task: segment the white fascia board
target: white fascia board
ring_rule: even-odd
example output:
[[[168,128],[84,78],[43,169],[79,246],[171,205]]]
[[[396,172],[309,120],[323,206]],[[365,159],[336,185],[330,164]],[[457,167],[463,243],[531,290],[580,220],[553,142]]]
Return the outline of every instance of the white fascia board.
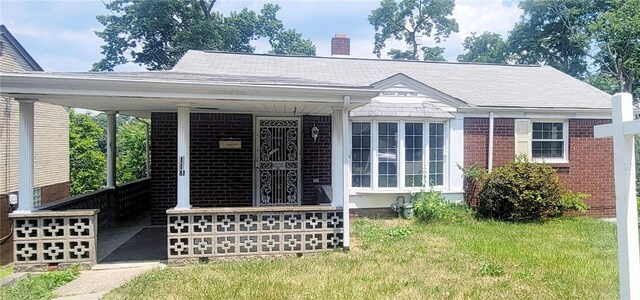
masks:
[[[1,95],[11,97],[22,97],[26,95],[39,96],[54,96],[58,95],[73,96],[139,98],[199,99],[221,99],[270,100],[300,102],[314,102],[343,103],[343,95],[349,95],[353,103],[366,103],[379,94],[379,91],[371,88],[345,87],[306,86],[286,85],[268,85],[174,81],[140,80],[105,78],[84,78],[50,74],[18,74],[0,73],[0,80],[2,84]]]
[[[495,113],[497,117],[523,117],[526,115],[536,115],[548,117],[551,115],[553,117],[560,117],[564,116],[574,118],[582,117],[605,118],[611,118],[611,108],[547,108],[525,107],[461,107],[458,111],[464,112],[466,117],[486,116],[491,112]]]

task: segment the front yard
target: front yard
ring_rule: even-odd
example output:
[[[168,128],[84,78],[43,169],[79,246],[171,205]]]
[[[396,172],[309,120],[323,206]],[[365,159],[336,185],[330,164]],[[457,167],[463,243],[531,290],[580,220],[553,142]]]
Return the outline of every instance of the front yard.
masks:
[[[347,253],[337,252],[299,258],[255,259],[250,260],[214,262],[204,265],[158,269],[145,274],[108,294],[106,299],[383,299],[420,299],[424,298],[447,299],[561,299],[571,298],[592,299],[614,299],[618,296],[615,224],[584,218],[550,220],[544,223],[517,224],[488,221],[476,221],[468,216],[452,221],[422,225],[403,220],[378,220],[358,219],[352,225],[353,235],[351,251]]]

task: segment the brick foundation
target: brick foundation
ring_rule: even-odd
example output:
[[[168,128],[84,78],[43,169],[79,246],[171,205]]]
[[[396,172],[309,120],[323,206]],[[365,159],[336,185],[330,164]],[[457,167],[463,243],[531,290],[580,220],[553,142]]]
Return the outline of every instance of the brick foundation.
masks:
[[[611,120],[569,119],[569,163],[563,164],[550,164],[557,169],[559,177],[565,182],[567,187],[574,191],[590,194],[590,198],[585,201],[591,208],[588,214],[597,217],[615,217],[615,200],[613,166],[613,148],[611,139],[594,139],[593,134],[593,126],[610,123]],[[464,148],[465,166],[476,165],[487,168],[489,124],[488,118],[465,118],[464,125],[465,150]],[[515,158],[514,119],[495,118],[494,123],[494,168],[511,161]]]
[[[225,114],[191,113],[191,205],[195,207],[247,207],[253,205],[253,168],[254,116],[249,114]],[[177,113],[152,113],[151,156],[151,212],[152,224],[166,224],[166,210],[176,205],[177,185]],[[317,204],[316,185],[331,184],[331,121],[329,116],[304,116],[302,127],[302,164],[303,204],[310,205]],[[219,140],[228,138],[239,139],[242,144],[242,149],[219,149]],[[321,130],[316,143],[309,134],[314,124]],[[319,179],[319,183],[313,183],[314,178]]]

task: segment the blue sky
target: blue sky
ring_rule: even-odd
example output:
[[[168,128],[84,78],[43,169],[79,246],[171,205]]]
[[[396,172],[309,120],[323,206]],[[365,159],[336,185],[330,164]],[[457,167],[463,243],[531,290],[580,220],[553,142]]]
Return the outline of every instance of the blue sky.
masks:
[[[94,16],[109,13],[100,0],[62,1],[0,0],[0,23],[5,25],[46,71],[88,71],[93,63],[101,58],[100,47],[102,40],[95,36],[94,31],[102,29]],[[337,33],[347,34],[351,39],[351,56],[372,58],[374,28],[368,23],[367,17],[371,11],[379,6],[379,0],[329,1],[310,1],[306,0],[270,1],[219,0],[214,9],[226,13],[247,7],[257,11],[267,2],[280,4],[281,9],[278,15],[286,27],[295,29],[314,42],[318,48],[317,56],[330,56],[330,38]],[[446,48],[445,57],[452,62],[463,50],[461,44],[465,37],[472,32],[491,31],[506,35],[522,12],[509,0],[457,0],[454,15],[460,26],[460,32],[453,35],[440,45]],[[263,53],[269,50],[268,43],[264,41],[255,41],[256,53]],[[143,69],[133,63],[117,68],[121,71]],[[404,43],[394,42],[389,46],[401,49],[405,48]],[[424,44],[435,45],[432,41],[424,40]]]

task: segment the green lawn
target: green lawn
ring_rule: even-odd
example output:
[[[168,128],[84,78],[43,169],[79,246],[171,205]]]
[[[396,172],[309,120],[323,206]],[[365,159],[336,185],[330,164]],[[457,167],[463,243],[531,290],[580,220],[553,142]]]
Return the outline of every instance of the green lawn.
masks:
[[[239,261],[224,261],[187,267],[173,267],[151,271],[108,294],[106,299],[388,299],[607,299],[618,298],[615,225],[587,218],[557,219],[542,223],[516,224],[488,221],[479,221],[466,217],[456,221],[419,225],[410,221],[358,219],[352,225],[353,235],[351,252],[335,252],[299,258],[255,259]]]
[[[3,265],[5,266],[0,266],[0,279],[4,278],[13,273],[13,269],[12,265]]]
[[[74,279],[78,276],[79,272],[78,268],[73,267],[65,270],[31,274],[17,282],[15,285],[7,287],[0,287],[0,299],[14,300],[41,299],[51,299],[55,297],[53,291],[57,288]]]

